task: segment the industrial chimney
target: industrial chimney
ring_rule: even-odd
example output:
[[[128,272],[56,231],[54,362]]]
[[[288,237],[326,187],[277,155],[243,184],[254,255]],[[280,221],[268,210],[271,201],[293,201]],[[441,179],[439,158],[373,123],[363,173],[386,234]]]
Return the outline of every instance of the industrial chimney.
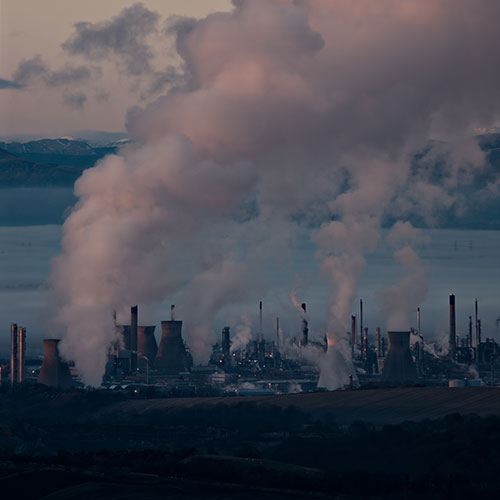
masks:
[[[18,383],[21,384],[23,383],[25,375],[25,364],[26,342],[26,328],[22,327],[18,327],[18,332]]]
[[[66,390],[72,387],[73,383],[70,372],[69,365],[61,359],[58,349],[59,339],[43,339],[44,351],[44,356],[37,383],[57,388],[62,390]]]
[[[155,368],[158,370],[170,375],[175,375],[189,369],[187,355],[182,338],[182,321],[170,320],[170,321],[161,321],[162,336],[155,362]]]
[[[130,368],[132,373],[136,370],[137,366],[137,361],[138,323],[138,305],[131,307],[131,314],[130,337]]]
[[[154,325],[150,326],[137,326],[137,362],[139,367],[144,368],[149,364],[149,368],[153,368],[154,362],[157,354],[158,348],[154,333],[156,327]]]
[[[10,364],[10,379],[11,387],[13,387],[17,384],[18,378],[18,329],[17,324],[13,323],[11,325],[11,341]]]
[[[309,330],[308,327],[308,323],[306,311],[306,303],[301,303],[301,307],[303,311],[302,328],[302,337],[301,346],[306,346],[308,342],[308,334]]]
[[[230,328],[231,327],[227,326],[223,328],[222,333],[222,347],[224,360],[224,364],[227,368],[231,365],[230,346]]]
[[[455,299],[455,295],[451,294],[449,297],[449,324],[450,322],[449,331],[449,355],[452,360],[456,359],[455,358],[456,348],[456,322]]]
[[[353,350],[355,345],[356,347],[357,338],[356,340],[357,334],[357,320],[356,315],[352,315],[351,318],[351,339]]]
[[[410,352],[410,332],[406,331],[394,331],[388,332],[389,346],[388,353],[384,365],[381,379],[389,383],[401,385],[414,383],[417,379],[417,371]]]

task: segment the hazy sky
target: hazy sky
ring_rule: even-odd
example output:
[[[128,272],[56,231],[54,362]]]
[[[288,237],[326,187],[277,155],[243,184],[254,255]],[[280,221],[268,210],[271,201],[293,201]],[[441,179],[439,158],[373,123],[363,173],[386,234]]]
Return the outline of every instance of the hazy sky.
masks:
[[[131,78],[120,64],[119,56],[107,54],[101,59],[90,62],[78,54],[71,54],[60,46],[75,33],[74,24],[80,22],[99,23],[108,22],[120,14],[123,10],[137,3],[135,0],[0,0],[0,135],[35,133],[47,135],[64,135],[74,130],[93,129],[115,131],[123,130],[125,113],[128,108],[136,104],[144,105],[162,93],[161,89],[149,93],[153,74],[141,74]],[[158,12],[157,33],[145,36],[146,43],[156,51],[151,71],[160,73],[168,63],[175,63],[173,39],[161,34],[166,19],[172,15],[200,17],[214,11],[227,10],[231,8],[230,0],[145,0],[141,3],[149,10]],[[21,62],[31,60],[37,64],[31,64],[31,73],[17,71]],[[21,82],[24,88],[11,88]]]

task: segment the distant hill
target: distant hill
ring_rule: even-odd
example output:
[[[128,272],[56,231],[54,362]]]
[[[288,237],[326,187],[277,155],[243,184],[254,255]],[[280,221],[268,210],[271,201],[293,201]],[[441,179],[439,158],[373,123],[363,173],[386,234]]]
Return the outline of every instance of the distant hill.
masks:
[[[36,163],[51,163],[51,164],[85,168],[91,167],[100,159],[106,155],[115,153],[121,143],[119,142],[100,147],[91,146],[88,142],[65,137],[56,139],[44,139],[25,142],[0,142],[0,148],[19,157],[24,160]]]
[[[0,188],[17,187],[66,186],[70,187],[81,174],[83,170],[81,167],[72,165],[61,165],[46,163],[37,163],[22,158],[4,149],[0,149]]]

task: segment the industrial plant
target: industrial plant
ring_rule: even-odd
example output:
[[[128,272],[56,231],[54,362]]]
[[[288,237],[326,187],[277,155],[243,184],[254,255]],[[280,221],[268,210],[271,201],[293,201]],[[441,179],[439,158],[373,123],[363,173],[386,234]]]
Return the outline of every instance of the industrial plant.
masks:
[[[188,345],[183,337],[183,321],[175,318],[175,305],[171,306],[170,319],[161,321],[161,336],[159,344],[155,335],[156,325],[139,325],[139,306],[130,307],[130,324],[117,324],[115,315],[116,342],[111,346],[101,389],[111,391],[132,391],[136,393],[153,389],[162,394],[186,396],[207,395],[251,395],[284,394],[325,390],[319,383],[322,362],[329,348],[326,336],[311,338],[306,303],[300,304],[300,336],[283,336],[279,317],[275,318],[276,332],[265,334],[263,327],[263,304],[261,300],[258,311],[258,329],[246,345],[233,342],[230,326],[223,328],[218,342],[214,345],[207,365],[195,365]],[[351,315],[351,332],[345,332],[350,344],[351,372],[347,374],[349,382],[338,389],[350,389],[403,386],[496,386],[500,384],[500,345],[492,338],[483,338],[481,320],[478,314],[478,300],[474,305],[474,317],[469,316],[466,335],[457,335],[455,295],[449,295],[449,336],[447,349],[439,349],[427,339],[421,328],[421,309],[416,310],[416,327],[405,331],[388,331],[384,334],[379,326],[375,328],[375,336],[363,322],[363,300],[359,301],[359,314]],[[26,329],[13,323],[10,330],[11,340],[10,360],[0,366],[1,383],[14,388],[24,384],[36,383],[62,390],[83,386],[72,363],[63,360],[59,352],[58,339],[43,339],[44,356],[42,361],[29,360],[29,370],[26,361]]]

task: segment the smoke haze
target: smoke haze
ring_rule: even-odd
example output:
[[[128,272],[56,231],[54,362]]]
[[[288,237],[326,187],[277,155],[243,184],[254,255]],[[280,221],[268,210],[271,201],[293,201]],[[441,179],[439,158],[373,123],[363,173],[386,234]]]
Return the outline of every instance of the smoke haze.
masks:
[[[429,223],[438,224],[440,209],[461,205],[455,194],[457,183],[471,179],[484,160],[476,143],[467,139],[477,125],[491,126],[499,114],[500,66],[495,64],[500,38],[497,23],[500,7],[497,1],[405,1],[237,0],[231,13],[217,13],[200,20],[182,18],[170,22],[168,31],[175,34],[177,50],[183,61],[183,83],[144,109],[133,108],[128,115],[127,128],[135,143],[118,156],[109,156],[78,179],[75,190],[80,201],[64,225],[62,252],[53,264],[52,282],[57,298],[57,321],[64,335],[60,351],[75,362],[86,384],[99,385],[104,370],[107,346],[115,339],[111,313],[134,304],[154,304],[182,290],[186,321],[186,336],[196,361],[204,360],[215,337],[211,332],[213,315],[224,305],[258,296],[267,286],[262,263],[286,261],[287,242],[298,228],[310,228],[324,272],[332,281],[331,304],[327,313],[328,354],[322,358],[321,385],[331,390],[348,384],[348,373],[354,373],[347,336],[352,305],[367,253],[378,247],[381,226],[417,214]],[[404,318],[425,295],[425,286],[411,241],[394,254],[407,273],[397,288],[381,293],[383,304],[400,298],[398,305]],[[413,169],[409,157],[432,139],[446,140],[452,154],[444,182],[436,183],[424,169]],[[72,50],[83,50],[86,34],[84,25],[72,42]],[[417,281],[419,293],[398,294]]]

